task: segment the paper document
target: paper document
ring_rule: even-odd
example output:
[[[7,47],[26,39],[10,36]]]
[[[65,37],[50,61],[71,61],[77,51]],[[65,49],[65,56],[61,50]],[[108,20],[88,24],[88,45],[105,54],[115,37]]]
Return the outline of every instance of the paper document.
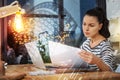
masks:
[[[51,41],[50,40],[48,46],[49,44],[49,52],[52,63],[52,64],[60,66],[64,66],[77,67],[88,67],[88,64],[81,59],[78,53],[79,53],[81,49],[79,48],[74,47],[59,43]]]

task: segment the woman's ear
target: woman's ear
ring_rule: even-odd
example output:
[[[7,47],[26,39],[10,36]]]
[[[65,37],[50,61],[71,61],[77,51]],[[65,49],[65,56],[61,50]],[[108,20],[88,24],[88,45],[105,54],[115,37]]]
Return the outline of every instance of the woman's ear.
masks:
[[[100,25],[99,23],[100,27],[99,25],[99,29],[100,31],[103,26],[102,22]]]

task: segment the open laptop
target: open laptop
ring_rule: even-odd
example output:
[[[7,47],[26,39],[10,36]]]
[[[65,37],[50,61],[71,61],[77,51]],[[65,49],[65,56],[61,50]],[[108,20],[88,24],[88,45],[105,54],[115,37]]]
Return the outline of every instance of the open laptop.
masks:
[[[32,61],[33,65],[34,65],[38,68],[42,69],[46,69],[50,68],[48,69],[59,68],[57,66],[47,65],[45,65],[41,55],[37,47],[37,41],[31,41],[33,42],[25,43],[25,46],[30,57]]]
[[[39,51],[37,47],[37,41],[31,41],[33,42],[25,43],[25,46],[31,59],[33,64],[37,67],[42,69],[46,69],[46,68],[43,61]]]

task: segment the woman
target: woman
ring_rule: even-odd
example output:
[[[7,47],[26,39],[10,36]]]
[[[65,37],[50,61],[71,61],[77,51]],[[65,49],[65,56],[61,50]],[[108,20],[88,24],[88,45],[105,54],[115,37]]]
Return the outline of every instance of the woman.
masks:
[[[113,71],[115,69],[114,64],[114,58],[113,54],[114,50],[112,48],[110,43],[107,38],[111,37],[110,36],[110,33],[108,28],[109,24],[109,22],[106,17],[104,11],[100,8],[93,8],[95,9],[90,9],[92,10],[87,11],[83,19],[83,25],[82,23],[83,28],[83,32],[85,36],[86,38],[87,36],[87,39],[81,46],[82,51],[79,54],[81,58],[85,61],[91,65],[88,66],[93,67],[94,67],[102,71]]]

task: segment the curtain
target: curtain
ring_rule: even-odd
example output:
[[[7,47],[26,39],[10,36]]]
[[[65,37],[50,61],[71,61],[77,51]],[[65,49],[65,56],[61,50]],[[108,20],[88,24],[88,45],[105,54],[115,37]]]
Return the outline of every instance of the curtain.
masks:
[[[105,13],[107,16],[106,11],[106,0],[96,0],[97,7],[101,7],[105,12]]]

